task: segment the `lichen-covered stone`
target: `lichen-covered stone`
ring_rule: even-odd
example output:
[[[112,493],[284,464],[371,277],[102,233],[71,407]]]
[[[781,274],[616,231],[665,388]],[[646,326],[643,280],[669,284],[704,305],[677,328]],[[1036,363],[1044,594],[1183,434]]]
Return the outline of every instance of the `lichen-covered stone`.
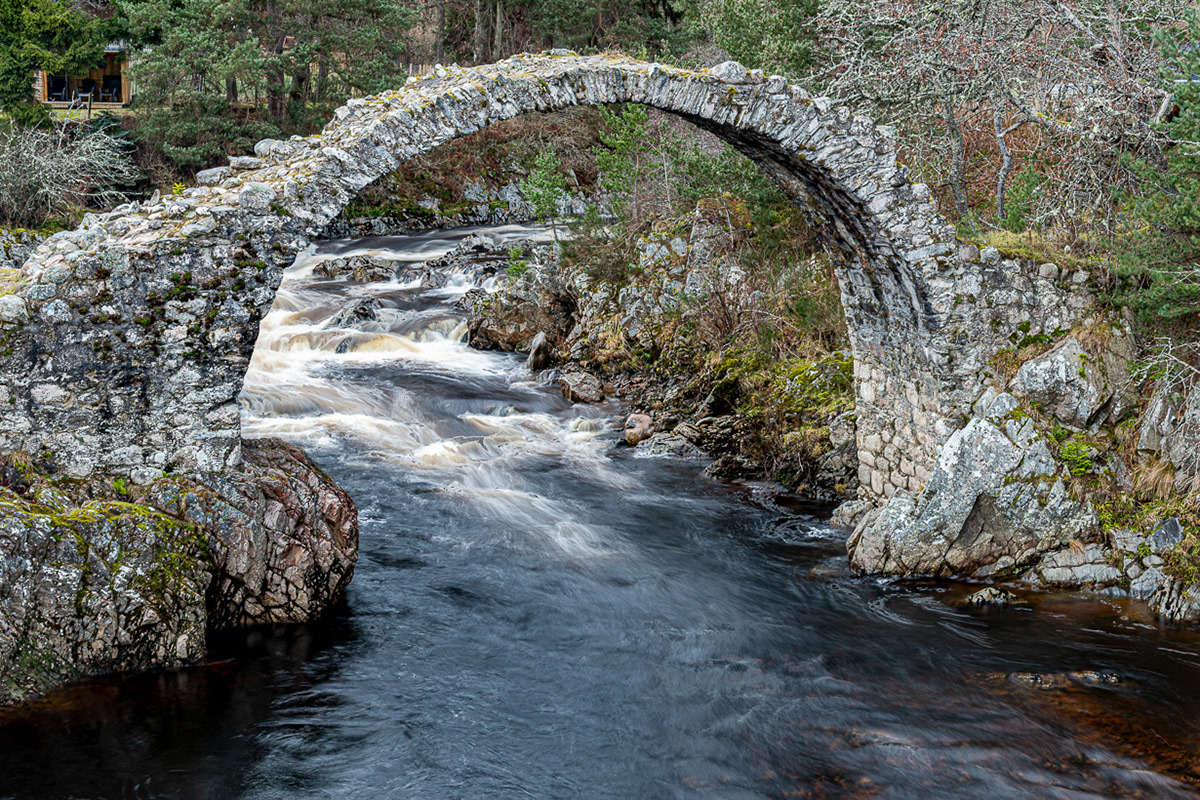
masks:
[[[0,702],[16,699],[81,676],[113,671],[175,666],[203,656],[207,631],[255,624],[309,621],[331,605],[351,578],[357,553],[357,512],[351,499],[296,447],[270,440],[246,442],[244,470],[223,475],[161,479],[143,489],[97,477],[89,482],[66,482],[61,489],[42,479],[33,486],[11,478],[17,472],[8,466],[3,473],[10,488],[0,488]],[[128,495],[129,502],[110,498]]]
[[[1149,598],[1149,602],[1161,619],[1172,624],[1190,623],[1200,620],[1200,586],[1186,584],[1174,578],[1168,578],[1163,581]]]
[[[1087,354],[1077,338],[1068,338],[1046,353],[1023,364],[1018,371],[1009,388],[1016,396],[1028,398],[1038,404],[1039,409],[1078,431],[1101,424],[1109,419],[1118,420],[1137,400],[1132,392],[1128,361],[1134,355],[1128,337],[1121,336],[1113,339],[1096,354]]]
[[[1200,485],[1200,383],[1163,379],[1157,385],[1146,410],[1140,420],[1138,449],[1147,454],[1157,454],[1175,468],[1174,489],[1181,492],[1190,492]]]
[[[1100,537],[1099,523],[1089,504],[1072,499],[1064,484],[1064,474],[1030,420],[1011,416],[1012,396],[1000,395],[983,417],[973,419],[950,437],[922,491],[916,496],[898,492],[881,510],[864,518],[847,544],[853,566],[862,571],[902,575],[990,575],[1020,570],[1050,551],[1063,549],[1073,541],[1087,542]]]
[[[1116,585],[1122,581],[1123,573],[1112,564],[1110,557],[1111,551],[1097,543],[1091,543],[1085,546],[1081,545],[1070,546],[1046,555],[1040,559],[1027,578],[1051,586],[1089,588],[1096,589]]]
[[[192,526],[144,507],[120,502],[87,502],[77,507],[42,492],[41,500],[55,503],[48,506],[0,489],[0,702],[43,691],[66,680],[101,672],[180,664],[197,659],[204,653],[206,625],[205,593],[212,570],[206,539]]]

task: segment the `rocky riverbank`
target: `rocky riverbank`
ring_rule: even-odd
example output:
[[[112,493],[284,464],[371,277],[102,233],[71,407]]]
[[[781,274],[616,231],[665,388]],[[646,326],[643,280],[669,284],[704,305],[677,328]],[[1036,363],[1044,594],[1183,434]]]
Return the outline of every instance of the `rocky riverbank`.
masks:
[[[0,608],[0,701],[12,701],[47,690],[66,681],[103,672],[177,666],[203,658],[208,632],[275,622],[299,622],[315,618],[335,602],[353,574],[358,544],[357,512],[352,500],[299,449],[275,440],[243,441],[244,467],[241,471],[190,478],[164,477],[144,487],[95,475],[87,480],[58,478],[50,465],[10,461],[0,472]]]
[[[883,507],[854,499],[858,458],[852,399],[838,393],[838,363],[811,363],[789,375],[792,416],[782,423],[787,433],[764,438],[759,413],[738,383],[749,367],[743,350],[714,355],[704,372],[686,372],[669,354],[690,318],[711,311],[715,297],[739,291],[738,265],[722,261],[717,246],[723,231],[698,213],[686,235],[644,238],[637,246],[635,268],[617,281],[564,258],[561,245],[503,249],[476,238],[437,263],[438,273],[485,264],[492,283],[463,297],[474,346],[528,353],[529,366],[575,401],[597,402],[614,395],[633,408],[627,424],[627,443],[644,451],[710,458],[709,474],[725,478],[779,478],[781,463],[802,491],[818,497],[848,499],[833,520],[847,529],[852,566],[870,574],[970,578],[996,587],[995,598],[1048,589],[1084,590],[1146,602],[1163,621],[1186,624],[1200,619],[1200,591],[1188,577],[1195,542],[1165,504],[1156,516],[1117,516],[1113,508],[1139,491],[1138,478],[1122,466],[1121,449],[1134,437],[1143,456],[1151,450],[1186,460],[1192,395],[1167,399],[1161,386],[1149,401],[1151,412],[1139,418],[1136,411],[1147,404],[1129,367],[1138,347],[1129,329],[1098,313],[1076,329],[1019,334],[993,365],[997,386],[977,402],[972,418],[950,439],[920,494],[898,494]],[[1176,481],[1187,481],[1189,461],[1171,469]],[[1067,286],[1083,286],[1062,274]]]

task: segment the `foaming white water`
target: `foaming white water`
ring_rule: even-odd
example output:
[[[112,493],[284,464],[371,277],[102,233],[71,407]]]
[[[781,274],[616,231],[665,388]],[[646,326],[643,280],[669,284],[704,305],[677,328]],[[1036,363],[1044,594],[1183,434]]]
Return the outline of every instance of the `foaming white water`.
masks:
[[[466,322],[453,302],[472,287],[495,288],[496,276],[484,280],[467,268],[440,275],[438,289],[422,289],[423,280],[355,284],[318,277],[312,269],[328,257],[365,253],[414,264],[444,255],[462,235],[453,234],[340,243],[304,254],[286,273],[271,312],[262,320],[260,335],[242,393],[243,429],[248,437],[282,437],[315,450],[347,447],[425,482],[449,502],[464,504],[496,533],[490,540],[458,540],[464,546],[496,544],[561,553],[573,558],[591,558],[620,551],[623,544],[614,530],[584,523],[582,511],[568,498],[551,497],[529,477],[550,469],[569,469],[573,477],[603,487],[630,489],[633,481],[612,467],[606,455],[614,423],[592,407],[572,407],[552,393],[538,388],[518,358],[468,348]],[[490,232],[502,240],[516,238],[530,229],[512,226]],[[361,319],[338,314],[366,300],[371,313]]]

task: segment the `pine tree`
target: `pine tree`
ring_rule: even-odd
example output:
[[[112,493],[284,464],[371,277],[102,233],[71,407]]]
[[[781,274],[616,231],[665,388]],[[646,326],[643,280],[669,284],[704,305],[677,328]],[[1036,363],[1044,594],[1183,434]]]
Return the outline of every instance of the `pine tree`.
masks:
[[[1121,299],[1149,316],[1170,319],[1200,313],[1200,12],[1191,10],[1176,30],[1164,34],[1161,40],[1165,61],[1164,79],[1178,112],[1164,126],[1169,143],[1160,161],[1131,164],[1144,183],[1141,192],[1128,198],[1132,230],[1112,245],[1118,260],[1117,272],[1133,279],[1134,288],[1124,292]]]
[[[36,71],[41,70],[54,74],[77,73],[104,64],[103,45],[97,23],[63,0],[0,0],[0,109],[17,123],[38,124],[48,120],[48,110],[34,99],[33,82]]]
[[[557,224],[561,202],[567,197],[566,182],[558,156],[551,144],[537,156],[528,179],[522,183],[522,190],[528,200],[533,204],[537,218],[550,222],[555,240],[558,241]]]
[[[639,217],[639,209],[642,163],[650,151],[646,142],[650,124],[648,110],[644,105],[628,104],[617,112],[604,107],[600,108],[603,124],[598,136],[605,147],[596,150],[596,165],[600,172],[602,187],[609,195],[613,212],[619,217],[626,219]]]

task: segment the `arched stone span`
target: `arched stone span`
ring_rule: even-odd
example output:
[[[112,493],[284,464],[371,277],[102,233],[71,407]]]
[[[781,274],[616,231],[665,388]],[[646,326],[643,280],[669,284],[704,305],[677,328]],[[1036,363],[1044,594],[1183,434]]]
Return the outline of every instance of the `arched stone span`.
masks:
[[[0,376],[0,447],[41,455],[75,474],[100,469],[146,480],[160,473],[229,469],[240,462],[240,424],[237,397],[257,336],[258,322],[270,306],[283,269],[361,189],[409,158],[504,119],[571,106],[635,102],[678,115],[728,141],[766,170],[808,215],[835,259],[854,350],[864,493],[877,499],[901,489],[919,490],[942,445],[980,393],[981,343],[967,340],[956,298],[970,270],[926,186],[910,184],[890,138],[868,120],[785,81],[729,63],[701,72],[608,57],[582,57],[557,51],[473,69],[441,69],[398,90],[347,103],[319,135],[259,143],[255,158],[232,159],[233,172],[221,182],[86,220],[82,229],[54,236],[26,263],[19,292],[0,299],[10,357]]]

